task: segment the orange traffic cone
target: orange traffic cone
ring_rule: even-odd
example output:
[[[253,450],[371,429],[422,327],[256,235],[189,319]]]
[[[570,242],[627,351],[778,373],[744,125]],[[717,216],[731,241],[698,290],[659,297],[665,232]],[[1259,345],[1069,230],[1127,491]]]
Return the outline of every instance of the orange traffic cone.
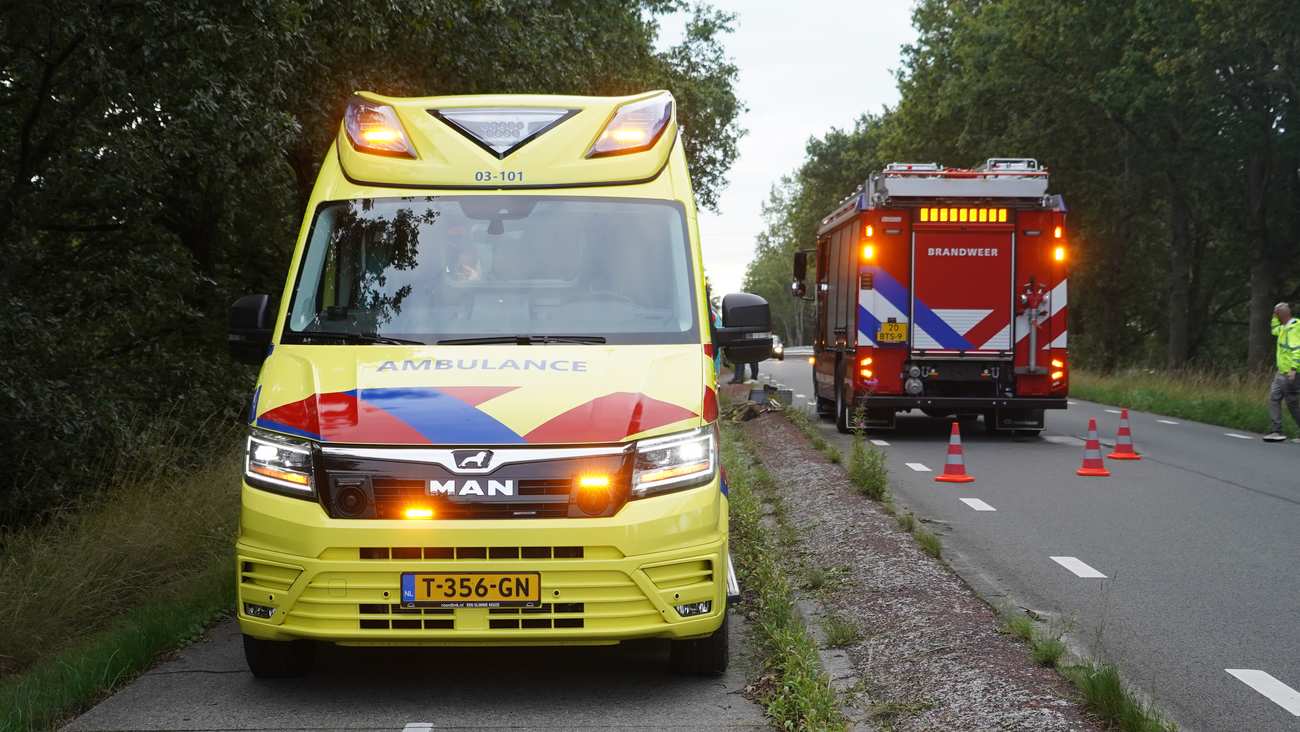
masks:
[[[939,482],[964,483],[974,482],[974,477],[966,473],[964,463],[963,452],[958,422],[953,420],[947,452],[946,461],[943,473],[934,478]]]
[[[1105,477],[1110,475],[1102,459],[1095,418],[1090,418],[1088,436],[1086,443],[1082,465],[1075,473],[1080,476],[1086,476]]]
[[[1130,460],[1141,460],[1141,455],[1134,450],[1127,408],[1123,408],[1121,412],[1120,424],[1115,441],[1115,449],[1106,456],[1111,459]]]

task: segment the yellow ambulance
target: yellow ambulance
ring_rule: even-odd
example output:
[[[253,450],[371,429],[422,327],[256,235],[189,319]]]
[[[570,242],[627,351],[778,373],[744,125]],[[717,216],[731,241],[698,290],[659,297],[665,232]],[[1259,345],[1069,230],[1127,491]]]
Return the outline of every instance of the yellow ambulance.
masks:
[[[715,324],[706,295],[695,207],[673,97],[660,91],[620,98],[514,95],[394,98],[359,92],[350,101],[312,193],[278,307],[267,294],[242,297],[230,309],[230,351],[236,359],[261,366],[250,408],[236,564],[238,618],[249,668],[259,678],[306,673],[319,642],[358,646],[597,645],[637,638],[668,638],[675,671],[716,674],[727,667],[727,601],[738,593],[728,551],[728,492],[719,467],[716,347],[735,361],[760,361],[771,352],[767,302],[743,292],[726,296]]]

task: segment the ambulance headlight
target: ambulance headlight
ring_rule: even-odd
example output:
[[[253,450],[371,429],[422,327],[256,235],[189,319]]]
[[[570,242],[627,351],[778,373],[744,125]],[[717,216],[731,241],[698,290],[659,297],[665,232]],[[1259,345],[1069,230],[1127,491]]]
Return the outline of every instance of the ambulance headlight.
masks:
[[[671,120],[674,100],[670,93],[664,92],[648,98],[627,103],[619,107],[587,154],[588,158],[611,156],[648,150],[656,144]]]
[[[245,469],[244,478],[249,485],[281,493],[303,497],[312,497],[314,493],[314,483],[312,449],[310,442],[255,428],[253,428],[247,439]]]
[[[699,428],[667,436],[638,442],[631,488],[632,498],[639,498],[660,493],[693,487],[711,482],[716,474],[718,459],[718,437],[716,423]]]

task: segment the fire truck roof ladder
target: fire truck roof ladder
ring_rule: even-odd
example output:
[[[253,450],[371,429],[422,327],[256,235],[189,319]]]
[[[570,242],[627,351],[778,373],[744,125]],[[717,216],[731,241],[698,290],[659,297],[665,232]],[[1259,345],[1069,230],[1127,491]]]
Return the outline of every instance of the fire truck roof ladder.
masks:
[[[1036,160],[1029,158],[991,158],[976,169],[952,169],[933,163],[890,163],[881,173],[872,175],[867,182],[866,201],[878,206],[900,199],[1003,199],[1012,198],[1041,200],[1047,192],[1048,178],[1046,170],[1041,168]]]

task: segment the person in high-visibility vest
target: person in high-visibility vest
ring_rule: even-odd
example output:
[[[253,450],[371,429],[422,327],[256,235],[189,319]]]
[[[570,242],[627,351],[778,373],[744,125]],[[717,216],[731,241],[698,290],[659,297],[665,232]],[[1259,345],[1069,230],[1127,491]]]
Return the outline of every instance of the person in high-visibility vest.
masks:
[[[1300,427],[1300,384],[1297,380],[1297,371],[1300,367],[1300,319],[1294,318],[1289,304],[1284,302],[1276,304],[1271,323],[1272,334],[1277,338],[1276,357],[1277,371],[1271,386],[1269,396],[1269,410],[1271,421],[1271,431],[1262,438],[1266,441],[1273,442],[1284,441],[1281,404],[1284,400],[1293,419]],[[1300,437],[1291,441],[1300,443]]]

